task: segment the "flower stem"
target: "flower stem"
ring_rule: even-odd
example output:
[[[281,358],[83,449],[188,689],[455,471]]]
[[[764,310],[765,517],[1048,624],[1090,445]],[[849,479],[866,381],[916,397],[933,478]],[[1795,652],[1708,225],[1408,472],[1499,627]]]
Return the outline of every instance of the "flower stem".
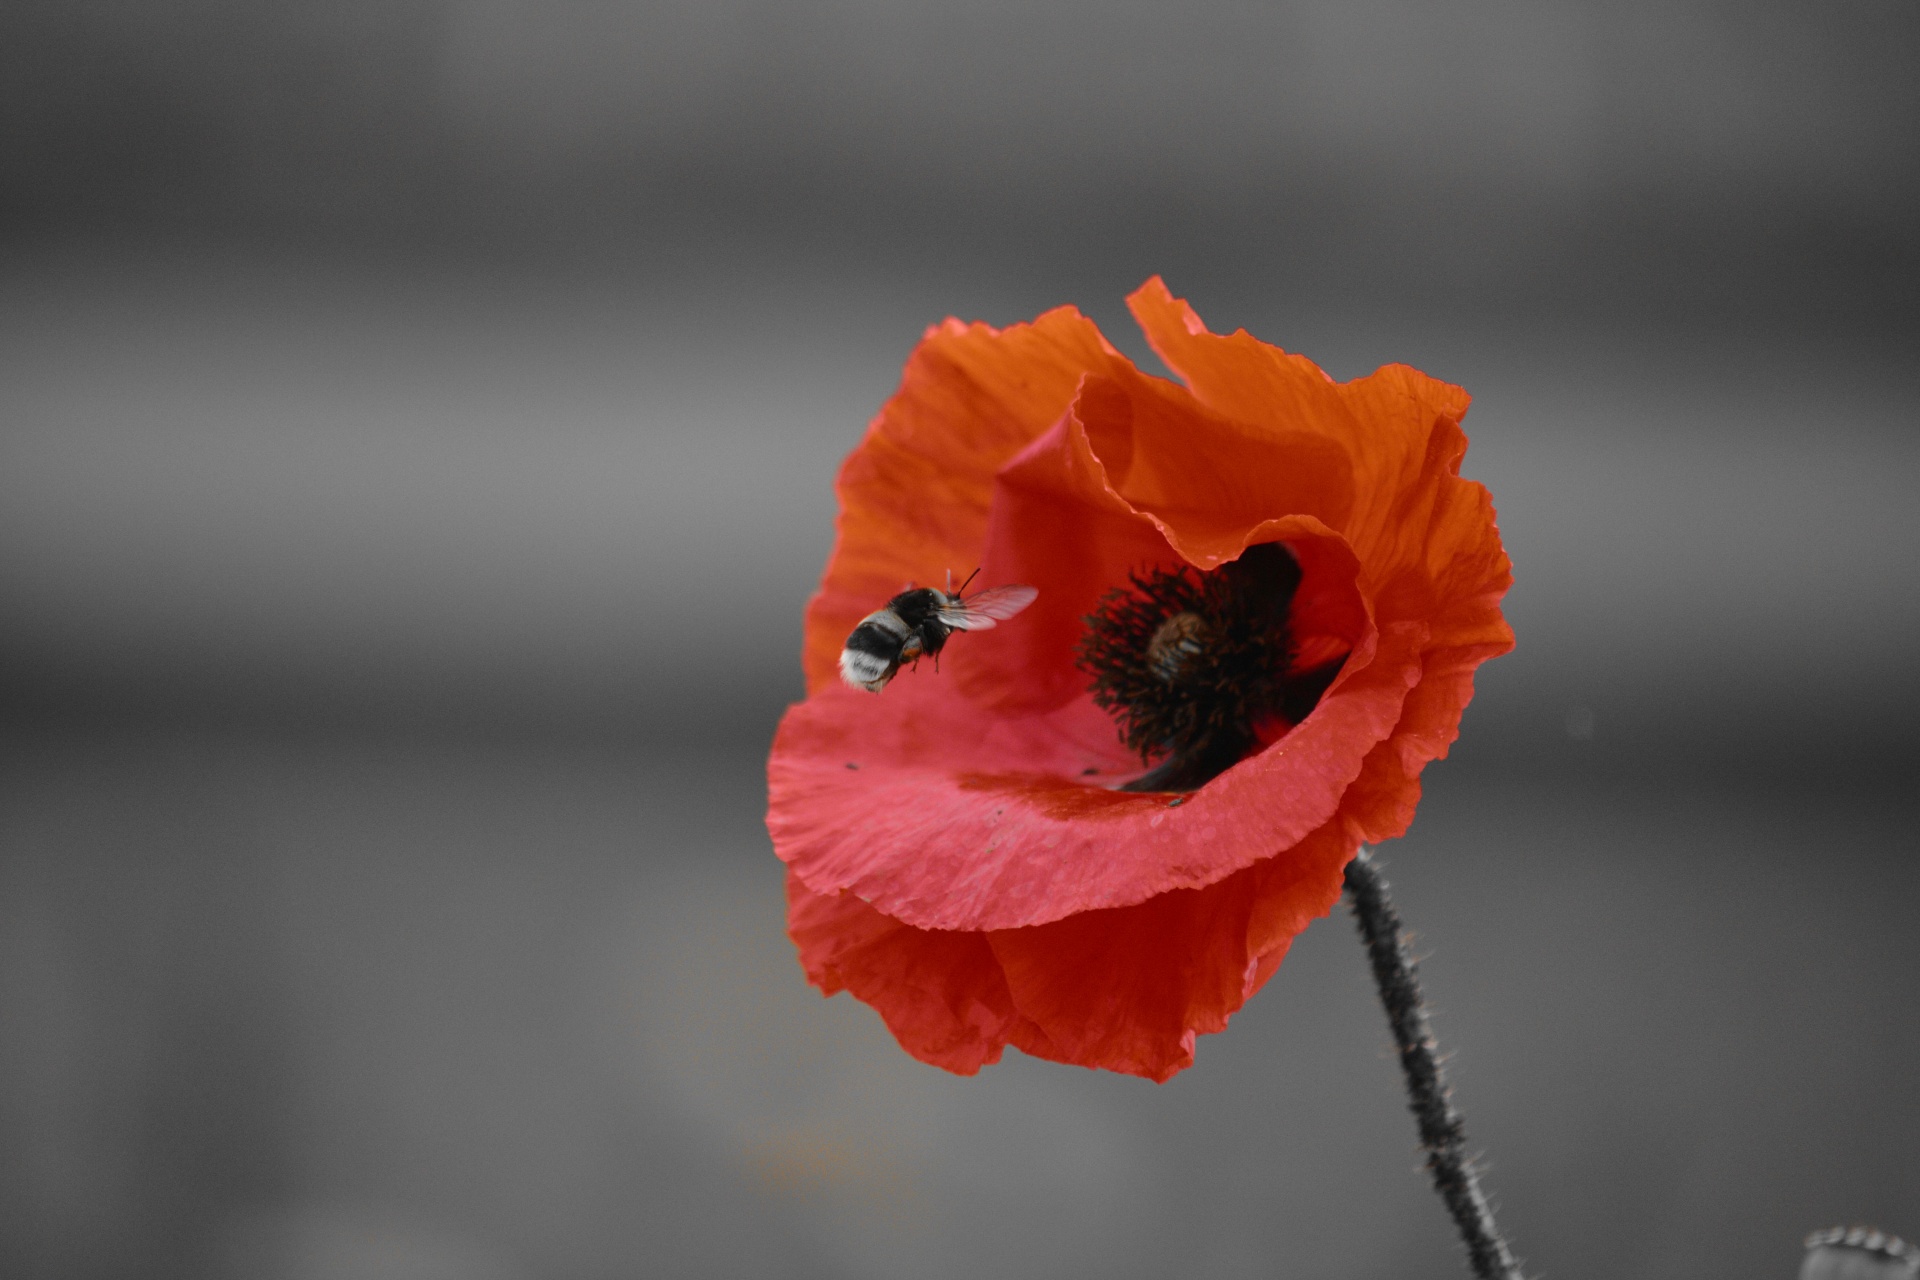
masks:
[[[1362,848],[1345,868],[1345,889],[1364,942],[1407,1081],[1409,1099],[1433,1181],[1464,1243],[1475,1275],[1482,1280],[1522,1280],[1521,1268],[1497,1228],[1471,1160],[1465,1154],[1464,1121],[1450,1101],[1406,934],[1390,901],[1385,880],[1368,852]]]

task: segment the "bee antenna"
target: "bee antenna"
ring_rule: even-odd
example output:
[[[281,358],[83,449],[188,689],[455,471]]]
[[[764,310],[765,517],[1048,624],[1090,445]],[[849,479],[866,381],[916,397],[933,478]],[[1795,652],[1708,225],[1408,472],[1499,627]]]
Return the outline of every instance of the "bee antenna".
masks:
[[[978,565],[975,570],[961,584],[957,592],[950,589],[948,594],[959,594],[964,593],[965,589],[978,574],[981,568]],[[951,575],[949,570],[949,582],[951,582]]]

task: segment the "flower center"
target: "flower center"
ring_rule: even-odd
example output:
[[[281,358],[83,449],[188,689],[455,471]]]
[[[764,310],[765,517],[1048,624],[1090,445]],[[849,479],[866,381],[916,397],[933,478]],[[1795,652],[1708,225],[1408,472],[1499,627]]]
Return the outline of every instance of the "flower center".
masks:
[[[1114,716],[1123,742],[1147,761],[1161,762],[1124,791],[1193,791],[1244,757],[1258,742],[1257,725],[1276,718],[1295,723],[1310,711],[1338,668],[1296,673],[1290,669],[1288,613],[1301,576],[1297,562],[1281,543],[1249,547],[1238,560],[1206,574],[1184,566],[1130,575],[1130,585],[1107,593],[1088,617],[1076,661],[1090,676],[1093,701]]]

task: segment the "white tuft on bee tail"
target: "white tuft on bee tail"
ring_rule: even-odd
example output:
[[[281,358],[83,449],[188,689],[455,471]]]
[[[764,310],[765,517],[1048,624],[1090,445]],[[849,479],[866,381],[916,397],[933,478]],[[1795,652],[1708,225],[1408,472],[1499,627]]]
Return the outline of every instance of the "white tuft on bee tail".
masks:
[[[889,664],[876,655],[850,649],[843,649],[839,659],[839,670],[844,681],[851,686],[878,693],[883,689],[890,677]]]

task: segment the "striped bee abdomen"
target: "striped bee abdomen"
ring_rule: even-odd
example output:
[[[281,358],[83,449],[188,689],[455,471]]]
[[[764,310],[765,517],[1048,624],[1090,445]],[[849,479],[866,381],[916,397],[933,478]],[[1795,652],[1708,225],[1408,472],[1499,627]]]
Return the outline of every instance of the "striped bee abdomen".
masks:
[[[848,683],[877,693],[894,674],[903,658],[903,652],[912,633],[906,623],[890,609],[881,609],[862,620],[847,637],[839,662],[842,677]]]

